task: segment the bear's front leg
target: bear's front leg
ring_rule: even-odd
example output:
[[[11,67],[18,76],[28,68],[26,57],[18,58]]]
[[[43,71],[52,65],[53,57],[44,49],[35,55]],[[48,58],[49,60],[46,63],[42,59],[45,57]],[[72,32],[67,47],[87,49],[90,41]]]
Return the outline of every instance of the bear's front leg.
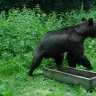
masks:
[[[88,70],[92,70],[93,69],[90,62],[86,56],[84,55],[80,56],[77,58],[77,63],[81,64],[82,65],[88,69]]]

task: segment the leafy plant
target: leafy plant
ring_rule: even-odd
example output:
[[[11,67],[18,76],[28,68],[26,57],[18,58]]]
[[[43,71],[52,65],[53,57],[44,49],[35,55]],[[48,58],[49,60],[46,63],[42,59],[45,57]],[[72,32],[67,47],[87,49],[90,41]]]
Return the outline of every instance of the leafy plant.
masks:
[[[48,14],[48,15],[40,10],[39,6],[35,6],[37,7],[32,10],[28,9],[24,7],[21,11],[18,9],[13,9],[9,11],[7,18],[6,19],[5,12],[0,13],[0,96],[30,96],[30,95],[34,96],[38,95],[39,96],[58,96],[56,95],[63,96],[82,96],[86,94],[86,96],[95,96],[96,92],[90,93],[80,86],[73,86],[69,85],[45,78],[44,78],[42,74],[43,68],[47,64],[54,64],[54,63],[53,59],[45,60],[45,58],[42,62],[42,65],[35,71],[34,75],[31,79],[27,74],[32,59],[32,55],[35,48],[41,37],[47,32],[51,30],[55,30],[61,28],[68,27],[66,26],[74,25],[77,23],[81,22],[81,18],[84,17],[88,17],[86,18],[92,17],[96,20],[95,16],[96,12],[94,9],[89,10],[89,12],[82,11],[76,11],[66,12],[66,14],[58,14],[55,12],[51,13],[53,14]],[[95,45],[96,45],[95,39],[93,40],[89,38],[86,40],[84,44],[85,48],[85,53],[91,62],[94,69],[91,71],[96,71],[96,63],[95,65],[96,59],[95,61],[96,53],[96,49]],[[66,56],[64,59],[64,66],[67,66]],[[77,66],[77,68],[83,69],[85,68],[81,66]]]

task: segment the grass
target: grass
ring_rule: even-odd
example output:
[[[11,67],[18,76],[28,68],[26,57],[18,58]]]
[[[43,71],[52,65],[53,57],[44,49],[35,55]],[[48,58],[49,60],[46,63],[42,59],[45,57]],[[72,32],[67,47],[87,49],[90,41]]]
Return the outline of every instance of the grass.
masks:
[[[66,84],[50,79],[44,77],[42,73],[43,73],[43,70],[44,66],[55,62],[51,59],[47,60],[43,60],[41,65],[35,70],[34,75],[33,77],[28,77],[27,73],[29,69],[32,58],[32,55],[35,48],[38,42],[43,35],[48,31],[52,30],[57,29],[71,25],[73,25],[79,22],[81,22],[81,18],[84,17],[88,17],[86,18],[92,17],[96,22],[96,16],[95,18],[96,11],[92,9],[87,12],[81,11],[83,12],[75,12],[77,11],[68,12],[65,14],[61,14],[60,18],[56,18],[58,17],[56,13],[54,11],[53,13],[48,15],[42,12],[38,6],[36,8],[32,10],[28,9],[25,8],[21,11],[17,9],[13,9],[9,11],[7,18],[6,19],[5,12],[0,13],[0,96],[96,96],[96,90],[91,93],[87,92],[82,86],[70,85]],[[93,40],[89,38],[85,41],[84,45],[85,47],[85,53],[91,62],[94,69],[91,71],[96,71],[96,63],[95,65],[96,59],[95,61],[96,53],[96,44],[95,39]],[[67,66],[67,62],[65,57],[64,65]],[[81,69],[85,68],[81,66],[77,66],[77,68]]]

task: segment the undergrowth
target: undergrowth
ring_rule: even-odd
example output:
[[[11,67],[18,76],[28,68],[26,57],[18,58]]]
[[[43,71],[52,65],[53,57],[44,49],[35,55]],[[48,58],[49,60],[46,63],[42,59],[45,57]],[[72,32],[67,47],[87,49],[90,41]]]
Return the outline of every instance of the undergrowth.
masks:
[[[7,16],[6,17],[4,10],[0,15],[0,96],[54,96],[84,96],[86,93],[86,96],[95,96],[96,92],[94,91],[91,93],[87,92],[85,89],[80,86],[78,86],[72,85],[74,86],[69,85],[45,78],[44,78],[42,74],[43,68],[45,66],[48,64],[54,63],[55,62],[51,59],[47,60],[43,60],[41,65],[36,70],[34,74],[36,74],[36,75],[30,78],[27,74],[31,61],[33,57],[33,52],[38,42],[43,35],[47,32],[51,30],[59,29],[60,28],[64,28],[68,26],[77,24],[77,23],[81,22],[82,17],[88,18],[91,17],[96,21],[96,11],[92,9],[87,12],[82,11],[78,12],[74,11],[58,14],[54,12],[51,14],[46,14],[40,10],[38,6],[32,10],[24,8],[23,8],[21,12],[19,9],[13,9],[9,11]],[[94,69],[91,71],[96,71],[96,63],[95,65],[96,59],[95,61],[96,53],[96,40],[88,38],[85,42],[84,44],[85,48],[85,53],[86,55],[89,59]],[[67,62],[65,57],[65,60],[64,65],[67,66]],[[84,69],[82,66],[77,66],[77,68]]]

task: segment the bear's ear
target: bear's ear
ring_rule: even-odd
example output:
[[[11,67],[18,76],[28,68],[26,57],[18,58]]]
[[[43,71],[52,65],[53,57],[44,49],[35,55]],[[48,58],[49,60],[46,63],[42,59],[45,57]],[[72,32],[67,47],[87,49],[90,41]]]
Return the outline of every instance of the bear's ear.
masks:
[[[89,18],[89,25],[93,25],[93,18]]]
[[[82,21],[85,21],[87,19],[84,17],[83,16]]]

